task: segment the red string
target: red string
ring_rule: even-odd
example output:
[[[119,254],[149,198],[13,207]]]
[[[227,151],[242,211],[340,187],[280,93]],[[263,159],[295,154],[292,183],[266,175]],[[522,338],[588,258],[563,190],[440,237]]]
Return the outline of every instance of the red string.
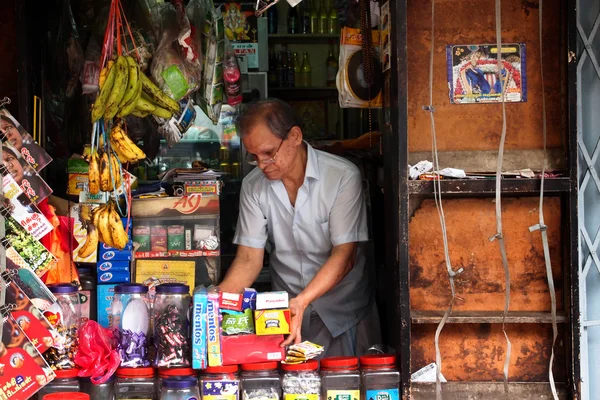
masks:
[[[125,14],[122,8],[122,4],[120,4],[123,16],[123,19],[128,32],[131,39],[131,42],[136,52],[137,59],[138,63],[141,59],[138,48],[135,42],[135,39],[131,31],[131,29],[127,19],[126,20]]]

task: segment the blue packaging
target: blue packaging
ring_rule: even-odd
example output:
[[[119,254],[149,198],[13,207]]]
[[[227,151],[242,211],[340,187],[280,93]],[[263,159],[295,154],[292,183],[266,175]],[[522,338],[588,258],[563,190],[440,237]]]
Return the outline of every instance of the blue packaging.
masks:
[[[105,272],[130,271],[130,261],[104,261],[102,262],[98,262],[97,266],[97,270],[99,274]]]
[[[255,289],[251,288],[245,288],[243,293],[242,310],[243,311],[247,309],[255,310],[256,308],[256,300],[257,292]]]
[[[130,253],[133,249],[133,242],[130,240],[122,250],[119,250],[115,248],[109,246],[105,243],[100,243],[100,249],[108,251],[108,250],[124,252],[125,251],[129,251]]]
[[[99,284],[106,283],[130,283],[130,271],[116,271],[114,272],[98,272],[97,279]]]
[[[207,289],[203,286],[199,286],[194,290],[193,297],[192,322],[192,369],[204,369],[208,367],[207,358],[207,314],[208,296]]]
[[[129,242],[124,250],[118,250],[110,247],[103,243],[99,247],[98,259],[100,263],[104,261],[130,261],[132,257],[131,242]]]
[[[112,302],[114,294],[114,289],[117,284],[97,284],[97,321],[102,327],[106,328],[110,328],[111,320],[111,314]]]

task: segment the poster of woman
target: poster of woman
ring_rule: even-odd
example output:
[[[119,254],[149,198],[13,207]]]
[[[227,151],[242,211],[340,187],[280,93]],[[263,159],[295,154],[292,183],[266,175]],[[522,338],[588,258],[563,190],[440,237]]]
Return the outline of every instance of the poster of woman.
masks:
[[[24,128],[12,115],[7,109],[0,109],[0,138],[3,143],[8,143],[17,150],[26,161],[38,172],[40,171],[53,160],[49,155],[39,144],[35,142],[33,138]]]
[[[2,162],[7,171],[21,188],[24,193],[36,204],[46,198],[52,193],[52,189],[48,185],[39,175],[33,167],[22,157],[20,152],[6,142],[2,144]]]

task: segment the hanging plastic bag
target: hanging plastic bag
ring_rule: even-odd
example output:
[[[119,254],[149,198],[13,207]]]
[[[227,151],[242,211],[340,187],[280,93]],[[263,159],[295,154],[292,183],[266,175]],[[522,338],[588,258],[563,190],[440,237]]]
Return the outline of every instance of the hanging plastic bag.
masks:
[[[104,383],[115,373],[121,362],[121,358],[118,352],[113,346],[113,335],[111,331],[100,326],[96,321],[88,320],[83,324],[79,330],[79,347],[75,359],[75,363],[80,367],[79,377],[89,377],[93,384],[100,384]]]
[[[223,76],[225,88],[225,92],[227,99],[227,103],[231,106],[236,106],[242,102],[241,74],[236,55],[230,42],[225,38],[226,45],[225,47],[226,51],[224,59]]]

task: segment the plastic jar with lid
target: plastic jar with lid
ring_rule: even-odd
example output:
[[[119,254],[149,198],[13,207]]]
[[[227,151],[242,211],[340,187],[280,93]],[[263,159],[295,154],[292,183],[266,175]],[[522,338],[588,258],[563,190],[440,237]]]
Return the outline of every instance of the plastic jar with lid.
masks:
[[[364,399],[390,400],[399,400],[399,387],[400,379],[398,370],[396,368],[396,356],[392,355],[366,355],[361,357],[360,356],[362,386],[363,390],[362,394]]]
[[[117,368],[115,385],[116,399],[128,399],[151,400],[156,400],[155,381],[155,370],[149,366],[144,368]]]
[[[63,340],[59,347],[52,347],[43,354],[49,365],[56,370],[75,369],[74,355],[76,354],[78,345],[78,331],[81,317],[79,299],[78,286],[68,283],[60,283],[47,286],[58,301],[42,313],[62,337]]]
[[[360,400],[360,393],[361,375],[360,375],[358,358],[354,357],[331,357],[322,359],[320,365],[320,369],[322,380],[322,395],[324,399],[333,400]]]
[[[90,396],[88,394],[80,392],[58,392],[54,393],[45,395],[44,396],[41,400],[64,400],[66,397],[70,400],[90,400]]]
[[[283,370],[282,380],[283,400],[296,400],[300,399],[307,400],[320,400],[321,392],[321,378],[318,372],[319,364],[317,360],[311,360],[300,364],[282,364],[282,372]]]
[[[239,382],[238,365],[230,365],[232,366],[209,367],[201,371],[200,380],[200,391],[203,399],[209,399],[225,395],[232,400],[239,400]]]
[[[163,380],[163,384],[162,386],[160,400],[198,400],[200,397],[198,387],[198,379],[195,377],[172,377]]]
[[[240,400],[279,400],[281,397],[281,385],[277,362],[262,362],[264,363],[243,364],[241,367],[242,372],[240,382],[242,395]]]
[[[162,380],[175,377],[181,378],[188,377],[196,377],[196,371],[191,368],[162,368],[158,370],[158,377],[156,386],[156,390],[157,396],[160,396],[161,391],[162,387]]]
[[[80,381],[81,391],[89,395],[91,399],[96,400],[115,400],[115,377],[113,374],[106,382],[99,384],[94,384],[90,378],[81,378]]]
[[[186,367],[191,367],[190,356],[188,311],[190,306],[189,286],[177,283],[167,283],[156,286],[153,307],[154,339],[154,343],[156,351],[156,356],[154,362],[154,366],[159,368]]]
[[[52,381],[38,391],[37,396],[37,400],[42,400],[45,395],[53,393],[74,392],[81,392],[80,382],[78,377],[79,369],[70,369],[68,370],[55,370],[56,377]]]
[[[151,365],[148,353],[148,338],[150,327],[150,313],[148,309],[148,287],[141,284],[130,283],[126,284],[117,285],[114,290],[114,295],[111,307],[111,324],[117,343],[117,348],[121,357],[121,362],[120,367],[125,368],[147,367]]]

